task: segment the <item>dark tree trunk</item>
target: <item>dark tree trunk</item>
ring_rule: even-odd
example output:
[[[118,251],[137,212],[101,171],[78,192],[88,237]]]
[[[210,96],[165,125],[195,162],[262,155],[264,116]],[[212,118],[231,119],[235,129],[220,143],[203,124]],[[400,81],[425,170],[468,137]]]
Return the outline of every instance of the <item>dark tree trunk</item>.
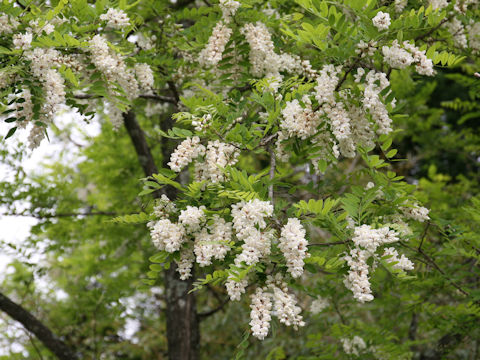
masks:
[[[79,359],[79,356],[71,349],[46,326],[32,314],[21,306],[17,304],[1,293],[0,294],[0,309],[10,316],[10,317],[19,322],[29,331],[37,337],[43,344],[47,348],[61,360],[72,360]]]
[[[170,268],[164,272],[166,293],[167,297],[167,308],[166,312],[167,326],[168,356],[170,360],[198,360],[199,337],[200,337],[195,295],[187,293],[192,289],[192,278],[186,281],[180,280],[175,264],[171,264]],[[133,112],[124,113],[124,124],[135,148],[140,163],[146,176],[159,172],[147,142],[143,131],[137,121]],[[162,142],[162,149],[163,161],[165,164],[170,156],[171,150],[168,146],[167,142]],[[174,188],[169,188],[164,191],[171,200],[175,200],[176,192]],[[156,192],[155,197],[161,195]]]

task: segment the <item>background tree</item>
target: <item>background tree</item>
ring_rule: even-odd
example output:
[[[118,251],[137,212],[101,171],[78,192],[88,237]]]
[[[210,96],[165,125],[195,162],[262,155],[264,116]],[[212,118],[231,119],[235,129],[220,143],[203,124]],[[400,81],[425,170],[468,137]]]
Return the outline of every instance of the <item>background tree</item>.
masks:
[[[19,142],[14,152],[3,151],[4,164],[15,172],[14,181],[2,182],[2,197],[6,213],[40,218],[27,244],[9,249],[21,259],[4,281],[3,291],[37,316],[23,319],[9,312],[7,297],[0,303],[1,309],[20,322],[38,338],[19,339],[29,357],[48,357],[63,346],[80,358],[164,358],[179,359],[244,357],[249,358],[441,358],[449,355],[476,358],[478,333],[478,239],[476,231],[479,204],[476,196],[476,139],[468,125],[475,123],[476,65],[470,58],[478,49],[477,4],[470,2],[396,2],[253,1],[194,4],[145,1],[115,3],[78,1],[45,3],[2,3],[2,81],[5,121],[14,124],[6,137],[29,125],[29,145],[33,149],[49,131],[71,146],[70,130],[53,126],[52,119],[64,103],[91,121],[100,121],[102,130],[95,138],[84,138],[73,158],[50,165],[41,175],[25,174],[17,163],[30,152]],[[45,266],[29,264],[28,253],[45,243]],[[36,320],[48,327],[53,343],[30,327]],[[125,325],[134,318],[136,326],[133,337],[125,333]],[[249,338],[249,306],[251,310],[251,333],[263,342]],[[298,328],[298,333],[278,326],[280,322]],[[453,149],[461,154],[444,156],[442,149]],[[49,283],[47,290],[34,281],[42,278]],[[270,303],[279,319],[270,321]],[[464,89],[465,96],[445,89]],[[429,214],[420,201],[434,209]],[[459,119],[458,110],[470,112]],[[400,151],[390,149],[394,140]]]

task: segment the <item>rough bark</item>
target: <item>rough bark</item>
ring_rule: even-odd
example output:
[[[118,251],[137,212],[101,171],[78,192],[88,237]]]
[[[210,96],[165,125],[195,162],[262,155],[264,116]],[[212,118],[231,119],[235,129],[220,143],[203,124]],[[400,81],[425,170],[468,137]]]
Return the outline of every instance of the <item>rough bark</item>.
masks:
[[[0,293],[0,309],[16,321],[20,322],[23,326],[40,340],[46,348],[47,348],[61,360],[72,360],[79,359],[79,356],[46,326],[31,313],[27,310],[14,302],[6,296]]]
[[[196,311],[196,299],[193,293],[188,293],[192,287],[192,278],[186,281],[180,280],[175,263],[165,272],[165,285],[167,297],[167,309],[166,313],[167,327],[168,355],[170,360],[198,360],[199,334],[199,330],[198,317]],[[146,176],[159,172],[147,142],[143,131],[137,121],[133,112],[129,112],[124,115],[124,123],[128,133],[135,148],[139,161]],[[165,141],[162,145],[162,152],[164,165],[169,158],[171,150]],[[172,201],[176,196],[176,188],[166,188],[164,191]],[[154,195],[159,197],[159,193]],[[170,124],[162,124],[167,126]]]

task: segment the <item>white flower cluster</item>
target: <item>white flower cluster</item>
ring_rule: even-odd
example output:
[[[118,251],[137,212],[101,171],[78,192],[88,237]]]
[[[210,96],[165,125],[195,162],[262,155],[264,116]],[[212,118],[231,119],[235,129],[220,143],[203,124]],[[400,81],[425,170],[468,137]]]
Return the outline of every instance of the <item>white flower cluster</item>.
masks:
[[[328,300],[321,297],[320,297],[312,301],[312,302],[310,306],[310,312],[315,315],[315,314],[319,314],[321,312],[326,308],[330,305],[329,304]]]
[[[91,54],[91,60],[98,70],[104,74],[108,81],[113,83],[117,82],[124,90],[128,98],[131,99],[137,98],[139,94],[139,86],[134,73],[133,69],[127,67],[121,56],[120,56],[109,48],[107,40],[101,35],[95,35],[89,42],[89,47]],[[108,89],[115,95],[118,95],[113,88]]]
[[[41,111],[41,121],[46,122],[50,121],[65,101],[65,93],[64,80],[57,70],[52,67],[59,66],[62,62],[62,57],[58,51],[53,49],[36,48],[25,52],[25,57],[31,61],[31,69],[34,76],[39,79],[42,84],[45,97]],[[45,135],[45,131],[44,127],[34,125],[29,136],[30,148],[32,149],[38,146]]]
[[[105,105],[105,113],[108,117],[113,126],[114,130],[119,130],[123,124],[123,118],[122,111],[117,108],[114,104],[106,100]]]
[[[256,292],[251,295],[251,306],[250,304],[251,312],[250,314],[251,320],[249,324],[251,328],[253,336],[257,337],[258,339],[263,340],[267,336],[270,327],[272,304],[271,298],[271,294],[265,292],[265,290],[261,288],[257,288]]]
[[[182,280],[186,280],[191,277],[192,274],[191,271],[193,267],[194,260],[195,260],[192,252],[190,249],[186,248],[187,249],[182,249],[180,253],[180,258],[179,260],[175,260],[177,265],[177,271],[180,275],[180,279]]]
[[[244,261],[248,266],[257,263],[261,258],[270,254],[271,242],[274,235],[273,230],[267,231],[263,231],[267,226],[265,218],[273,216],[273,205],[269,202],[256,199],[246,202],[242,202],[232,205],[233,228],[235,229],[237,238],[245,243],[242,246],[242,253],[238,255],[234,262],[239,267]]]
[[[253,336],[257,337],[258,339],[263,340],[268,334],[270,326],[271,316],[274,315],[278,317],[279,321],[287,326],[293,326],[295,330],[305,325],[301,314],[301,308],[297,306],[297,301],[294,295],[289,293],[287,285],[278,274],[275,278],[270,276],[267,280],[267,286],[263,288],[257,288],[256,292],[251,295],[251,311],[250,315],[251,319],[250,324]]]
[[[418,205],[418,203],[415,203],[410,206],[402,206],[401,209],[404,215],[407,217],[420,222],[423,222],[430,219],[428,215],[429,211],[430,210],[426,208]]]
[[[412,270],[414,269],[414,265],[403,253],[400,258],[399,256],[398,258],[398,252],[395,248],[391,247],[390,248],[386,248],[382,257],[388,256],[392,256],[386,261],[390,263],[395,263],[392,267],[395,269],[408,270]]]
[[[195,237],[194,252],[196,256],[196,262],[201,266],[207,266],[212,264],[212,259],[223,260],[230,249],[229,243],[232,237],[232,224],[226,221],[217,215],[214,215],[212,220],[213,222],[207,228],[203,228]]]
[[[187,232],[187,233],[192,234],[200,230],[202,226],[206,221],[206,217],[204,212],[205,206],[198,207],[187,205],[187,207],[185,210],[181,210],[178,220],[183,225]]]
[[[111,8],[109,8],[107,12],[108,13],[103,14],[100,16],[100,20],[105,21],[107,21],[107,26],[116,29],[121,29],[129,26],[130,24],[130,20],[125,12],[119,9]]]
[[[287,284],[281,278],[280,274],[277,274],[275,278],[271,277],[267,279],[267,284],[273,291],[273,299],[275,315],[279,318],[279,321],[287,326],[293,326],[296,331],[299,327],[303,327],[305,324],[301,315],[301,308],[297,305],[297,301],[294,295],[289,293]]]
[[[243,262],[249,265],[257,263],[261,258],[270,254],[271,245],[274,235],[273,230],[263,231],[267,226],[265,218],[273,215],[273,207],[270,202],[262,201],[258,199],[254,199],[247,202],[243,201],[232,205],[232,209],[231,214],[233,218],[233,227],[236,233],[237,240],[244,241],[242,247],[242,251],[235,259],[235,265],[241,268]],[[242,279],[239,283],[230,275],[226,283],[227,292],[232,300],[239,300],[242,293],[245,293],[245,288],[248,284],[246,279]]]
[[[39,20],[31,20],[29,23],[30,26],[36,34],[40,34],[44,32],[48,35],[54,32],[55,28],[55,27],[52,23],[46,22],[41,25],[40,24]]]
[[[469,46],[472,50],[474,53],[478,54],[480,51],[480,22],[476,22],[467,26],[468,35],[469,39]]]
[[[399,241],[398,235],[395,231],[391,230],[387,227],[383,227],[378,229],[374,229],[368,225],[362,225],[354,228],[354,236],[352,240],[356,247],[351,249],[349,254],[344,257],[349,267],[348,275],[345,278],[344,283],[347,288],[353,292],[354,298],[360,302],[370,301],[374,298],[371,291],[369,277],[369,267],[366,261],[372,256],[376,257],[376,252],[377,248],[383,245]]]
[[[362,58],[368,55],[369,56],[373,56],[377,50],[377,42],[372,40],[367,43],[365,43],[362,39],[357,45],[357,49],[354,51],[358,54],[359,54]]]
[[[420,51],[418,48],[406,41],[403,44],[403,49],[399,44],[397,40],[394,40],[391,47],[385,46],[381,48],[384,56],[384,60],[393,68],[402,69],[407,67],[414,63],[416,64],[416,71],[422,75],[433,76],[435,73],[432,60],[427,58],[424,51]]]
[[[32,40],[33,40],[33,35],[32,33],[27,31],[25,34],[18,33],[13,35],[13,44],[16,49],[19,49],[26,50],[30,49]]]
[[[222,11],[222,15],[224,20],[228,22],[229,20],[230,22],[231,17],[234,16],[237,10],[240,6],[240,2],[233,0],[220,0],[219,5]]]
[[[377,14],[372,20],[374,26],[380,31],[388,29],[391,23],[391,19],[389,14],[381,11],[377,13]]]
[[[354,336],[353,339],[344,338],[340,340],[342,341],[343,348],[346,354],[351,355],[359,356],[362,351],[366,349],[366,347],[367,347],[365,342],[362,338],[358,336]]]
[[[425,50],[421,51],[413,45],[405,41],[403,44],[406,49],[410,51],[413,56],[413,60],[416,65],[415,67],[417,72],[421,75],[432,76],[436,73],[433,68],[433,64],[432,60],[426,57]]]
[[[448,1],[446,0],[429,0],[429,4],[431,5],[433,10],[439,10],[444,8],[448,6]]]
[[[454,17],[450,20],[450,21],[444,24],[445,27],[453,37],[454,45],[460,48],[467,48],[467,40],[465,28],[463,24],[458,18]]]
[[[13,33],[13,32],[20,24],[16,19],[6,14],[2,14],[1,16],[0,14],[0,34],[8,34]]]
[[[205,162],[198,162],[195,164],[196,178],[197,181],[208,180],[214,183],[225,181],[226,179],[223,169],[228,166],[236,164],[239,154],[238,150],[234,145],[228,144],[216,140],[214,141],[208,141],[205,153]]]
[[[391,47],[385,46],[382,47],[382,51],[384,58],[385,62],[386,62],[393,68],[399,69],[403,69],[411,65],[414,60],[411,54],[399,45],[398,40],[393,40]]]
[[[200,138],[196,136],[192,138],[188,138],[181,142],[180,144],[171,155],[170,161],[168,165],[172,170],[176,172],[180,172],[183,168],[199,156],[205,154],[205,148],[200,142]]]
[[[311,101],[308,96],[304,96],[301,101],[305,104],[305,108],[303,108],[298,100],[287,101],[285,107],[282,111],[283,119],[280,124],[281,129],[285,131],[288,137],[296,136],[302,139],[305,139],[316,134],[320,121],[319,115],[313,112]]]
[[[212,118],[212,115],[210,114],[205,114],[200,118],[196,118],[193,120],[192,121],[192,125],[193,125],[195,130],[200,132],[202,131],[209,126]]]
[[[154,83],[154,75],[150,65],[149,65],[145,63],[139,63],[135,65],[135,71],[137,78],[139,82],[140,88],[146,91],[150,91],[153,89]]]
[[[364,110],[368,111],[378,126],[377,132],[380,134],[387,134],[392,131],[391,125],[392,121],[389,116],[388,112],[385,105],[380,98],[380,92],[390,85],[385,73],[381,73],[373,71],[370,71],[366,76],[365,82],[364,97],[362,101]],[[366,73],[362,67],[357,70],[356,82],[360,82],[360,78]],[[392,102],[392,106],[394,106],[394,102]]]
[[[148,224],[150,228],[150,233],[153,243],[159,250],[163,250],[170,253],[180,250],[181,245],[185,242],[185,231],[183,227],[177,224],[173,223],[168,219],[161,219],[156,222]]]
[[[338,75],[343,67],[339,66],[335,67],[334,65],[328,64],[323,67],[317,79],[317,84],[315,87],[316,94],[315,95],[316,100],[318,101],[320,105],[326,103],[331,105],[336,103],[335,94],[335,89],[338,84],[339,80]]]
[[[225,284],[227,292],[230,298],[230,300],[235,301],[235,300],[239,301],[241,299],[241,295],[245,292],[246,288],[248,285],[248,281],[245,277],[239,281],[237,281],[230,276],[227,279],[226,284]]]
[[[271,36],[266,26],[260,21],[255,24],[250,23],[243,26],[241,32],[245,37],[250,47],[249,60],[251,67],[250,71],[253,76],[260,77],[264,77],[271,80],[270,85],[271,90],[276,92],[283,78],[279,71],[284,71],[306,75],[310,75],[316,72],[312,70],[309,61],[303,61],[298,57],[286,53],[276,54]]]
[[[176,211],[176,207],[174,203],[164,194],[162,194],[161,198],[157,199],[156,203],[154,207],[154,215],[160,219],[168,218],[168,216]]]
[[[310,255],[307,252],[308,241],[305,238],[306,232],[299,220],[296,218],[289,218],[286,225],[282,226],[281,235],[279,241],[279,247],[285,257],[288,270],[292,277],[296,278],[302,275],[304,270],[304,259]]]
[[[222,59],[222,55],[225,49],[225,47],[230,38],[232,31],[223,21],[219,21],[216,25],[211,35],[205,48],[200,52],[198,62],[203,66],[215,66]]]
[[[408,0],[395,0],[394,4],[395,10],[396,13],[400,13],[404,10],[408,3]]]

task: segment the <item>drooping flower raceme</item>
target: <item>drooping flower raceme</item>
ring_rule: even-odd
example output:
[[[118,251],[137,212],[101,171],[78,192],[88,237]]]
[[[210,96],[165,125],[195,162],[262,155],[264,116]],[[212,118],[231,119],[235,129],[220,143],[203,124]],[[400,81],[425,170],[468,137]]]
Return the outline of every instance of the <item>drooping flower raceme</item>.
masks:
[[[288,271],[295,279],[303,274],[304,259],[309,256],[307,247],[308,243],[305,238],[306,232],[299,220],[296,218],[289,218],[286,225],[285,224],[281,231],[281,236],[279,240],[279,247],[285,257]]]
[[[222,59],[222,55],[225,49],[225,47],[230,38],[232,31],[224,22],[220,21],[216,24],[205,48],[200,52],[198,62],[203,66],[215,66]]]
[[[317,314],[321,312],[326,308],[329,306],[329,301],[321,297],[320,297],[311,302],[310,311],[313,314]]]
[[[395,248],[391,247],[390,248],[386,248],[384,252],[383,257],[387,256],[391,256],[391,258],[387,259],[387,262],[391,263],[393,262],[397,262],[393,266],[394,269],[409,270],[413,270],[414,268],[414,264],[403,254],[399,258],[398,253],[398,252]]]
[[[351,355],[359,356],[362,351],[366,349],[366,347],[367,347],[365,342],[362,338],[358,336],[354,336],[353,339],[344,338],[342,339],[341,340],[345,353]]]
[[[129,26],[130,24],[130,20],[125,12],[119,9],[111,8],[109,8],[107,12],[107,13],[100,15],[100,20],[105,21],[107,21],[107,26],[108,26],[115,29],[121,29]]]
[[[178,219],[180,224],[181,223],[188,233],[192,234],[200,230],[202,224],[206,221],[206,217],[204,211],[206,206],[196,207],[187,205],[186,209],[181,211]]]
[[[205,154],[205,148],[200,142],[200,138],[196,136],[192,138],[188,138],[182,142],[175,150],[171,155],[170,161],[168,165],[174,172],[179,172],[187,165],[193,160],[199,156]]]
[[[252,331],[252,335],[262,340],[267,336],[270,326],[272,305],[271,295],[261,288],[257,288],[256,292],[251,295],[251,306],[250,304],[251,311],[250,315],[251,319],[250,324],[249,322]]]
[[[172,253],[179,250],[181,246],[185,240],[185,231],[183,227],[177,224],[173,223],[168,219],[161,219],[153,224],[149,223],[150,227],[150,233],[152,240],[154,244],[159,250],[163,250],[167,252]]]

